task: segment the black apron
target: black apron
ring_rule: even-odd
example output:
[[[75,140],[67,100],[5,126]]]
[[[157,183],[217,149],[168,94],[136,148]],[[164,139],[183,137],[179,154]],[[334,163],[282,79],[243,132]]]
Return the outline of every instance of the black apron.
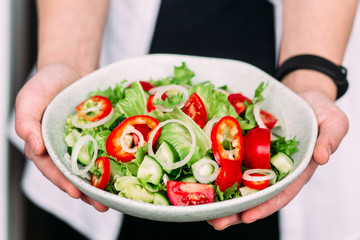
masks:
[[[169,53],[226,58],[244,61],[254,65],[273,76],[275,69],[275,42],[273,6],[265,0],[162,0],[151,46],[150,53]],[[218,231],[206,222],[186,223],[171,223],[146,220],[126,215],[125,216],[119,239],[132,239],[142,237],[149,239],[218,239],[279,239],[278,214],[276,213],[268,217],[251,224],[242,224],[230,227],[223,231]]]

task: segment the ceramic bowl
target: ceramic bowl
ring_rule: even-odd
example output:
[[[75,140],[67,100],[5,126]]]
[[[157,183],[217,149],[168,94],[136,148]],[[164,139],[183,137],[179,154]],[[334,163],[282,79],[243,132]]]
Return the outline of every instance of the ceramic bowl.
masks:
[[[278,194],[299,176],[305,169],[312,155],[316,140],[317,132],[317,125],[315,116],[312,110],[306,102],[275,79],[257,68],[244,62],[224,59],[179,55],[153,54],[117,62],[102,68],[86,76],[69,86],[57,95],[48,106],[43,116],[42,127],[43,136],[47,150],[53,161],[66,178],[85,194],[103,204],[109,207],[130,215],[151,220],[178,222],[189,222],[213,219],[241,212],[263,203]],[[75,112],[76,105],[88,97],[88,92],[100,89],[104,89],[114,85],[124,79],[130,81],[156,79],[172,75],[174,66],[180,66],[182,62],[186,62],[187,66],[195,72],[194,83],[209,80],[217,86],[228,85],[233,92],[241,92],[252,99],[256,87],[262,82],[267,82],[268,86],[264,93],[266,104],[275,109],[277,118],[281,119],[282,125],[282,133],[288,139],[295,136],[299,142],[299,151],[294,154],[293,158],[295,167],[293,171],[281,181],[265,189],[246,196],[221,202],[192,206],[160,206],[128,199],[95,188],[86,180],[75,175],[64,159],[67,148],[62,137],[65,130],[65,122],[68,115]]]

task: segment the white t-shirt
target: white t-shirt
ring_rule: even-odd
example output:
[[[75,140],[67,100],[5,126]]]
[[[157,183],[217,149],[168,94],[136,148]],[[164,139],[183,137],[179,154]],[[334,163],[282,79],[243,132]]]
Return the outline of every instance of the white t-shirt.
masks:
[[[355,43],[360,43],[360,18],[357,18],[352,36],[345,59],[344,64],[349,70],[350,87],[348,93],[337,104],[346,112],[350,119],[350,131],[337,153],[332,156],[330,163],[325,166],[319,167],[315,175],[296,198],[286,207],[280,211],[281,227],[281,235],[283,240],[294,239],[304,240],[313,239],[360,239],[360,232],[357,218],[360,213],[360,182],[357,176],[360,163],[356,148],[360,145],[360,141],[357,135],[360,131],[360,113],[359,108],[356,103],[360,103],[360,94],[356,94],[356,90],[360,88],[360,82],[356,81],[356,77],[360,77],[360,69],[357,65],[360,61],[360,46]],[[22,187],[26,195],[38,205],[66,222],[85,236],[92,239],[116,239],[121,228],[122,214],[111,209],[106,213],[100,213],[80,200],[74,200],[58,189],[42,175],[31,161],[27,161],[22,183]],[[100,62],[101,66],[126,58],[143,55],[148,52],[161,0],[113,0],[110,4],[108,19],[104,34]],[[279,14],[281,7],[280,0],[272,0],[276,8],[277,23],[279,27],[281,18]],[[12,126],[10,134],[11,139],[22,149],[23,143],[16,135]],[[276,36],[280,36],[279,30]]]

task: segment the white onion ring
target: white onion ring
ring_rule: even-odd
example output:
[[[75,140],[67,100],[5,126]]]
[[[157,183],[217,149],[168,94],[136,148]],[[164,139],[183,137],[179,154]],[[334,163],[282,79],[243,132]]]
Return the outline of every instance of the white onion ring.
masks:
[[[268,169],[250,169],[245,171],[242,178],[247,181],[263,181],[270,180],[276,178],[276,174],[272,170]],[[252,176],[250,175],[255,173],[263,174],[267,174],[269,175],[259,176]]]
[[[185,165],[191,158],[195,150],[196,144],[196,137],[194,132],[188,124],[182,121],[175,119],[171,119],[163,122],[160,122],[156,128],[152,131],[149,137],[149,141],[148,154],[156,159],[155,154],[152,149],[154,137],[158,130],[163,126],[169,123],[173,122],[181,124],[188,130],[191,136],[192,140],[191,146],[190,150],[188,154],[183,160],[173,163],[168,163],[161,161],[157,160],[162,166],[165,169],[169,170],[176,169],[180,167]]]
[[[67,167],[71,167],[71,157],[69,153],[65,153],[64,157],[65,163]],[[82,175],[79,176],[85,179],[90,180],[91,180],[91,176],[89,172],[86,173]]]
[[[144,138],[141,132],[137,130],[132,126],[130,126],[125,129],[120,137],[120,143],[122,147],[124,150],[125,151],[129,153],[136,153],[139,145],[141,147],[143,147],[145,143],[145,142]],[[134,133],[139,137],[139,141],[138,146],[135,146],[134,148],[129,148],[125,143],[125,136],[130,133]]]
[[[156,92],[155,93],[154,97],[154,101],[160,100],[163,94],[170,90],[176,90],[183,94],[183,98],[182,102],[177,105],[177,107],[182,108],[185,104],[189,97],[189,94],[187,89],[181,86],[177,85],[165,85],[167,86],[158,87]],[[163,112],[170,112],[174,109],[172,108],[168,108],[164,106],[159,104],[160,105],[154,105],[155,107],[156,108]]]
[[[113,108],[110,113],[105,117],[95,122],[88,123],[82,124],[77,123],[78,117],[78,115],[76,114],[73,116],[72,121],[73,126],[77,127],[78,128],[84,129],[96,127],[104,124],[109,121],[112,117],[114,112]]]
[[[96,140],[90,135],[86,135],[79,138],[79,139],[76,143],[73,149],[71,157],[71,163],[72,171],[76,174],[80,176],[81,176],[88,172],[94,164],[95,161],[97,157],[98,151],[98,146]],[[94,145],[94,153],[90,163],[84,168],[81,171],[78,167],[77,158],[79,154],[81,147],[89,142],[90,141],[92,141]]]
[[[205,133],[209,138],[211,141],[211,133],[213,126],[222,118],[214,118],[210,120],[206,123],[206,124],[203,129]]]
[[[260,112],[261,108],[262,102],[259,102],[255,104],[254,107],[253,113],[256,121],[259,127],[259,128],[263,128],[267,129],[267,128],[263,121],[262,120]]]
[[[217,163],[213,160],[208,158],[202,158],[194,164],[192,166],[193,174],[195,178],[198,182],[206,184],[215,181],[219,173],[219,167]],[[205,164],[211,164],[214,168],[214,170],[212,174],[208,176],[202,176],[200,173],[200,168]]]

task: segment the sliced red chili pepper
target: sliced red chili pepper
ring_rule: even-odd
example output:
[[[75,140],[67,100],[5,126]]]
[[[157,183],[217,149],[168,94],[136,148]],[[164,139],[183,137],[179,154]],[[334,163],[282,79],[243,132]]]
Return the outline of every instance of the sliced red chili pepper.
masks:
[[[96,122],[96,121],[100,120],[108,115],[109,115],[112,110],[112,106],[110,100],[105,97],[97,95],[92,97],[91,97],[84,101],[76,107],[76,109],[78,116],[88,121]]]
[[[229,116],[225,116],[218,121],[214,126],[211,132],[211,137],[213,153],[216,160],[221,167],[222,163],[222,159],[231,159],[232,157],[229,157],[229,154],[223,145],[225,139],[230,144],[233,152],[233,157],[235,161],[240,165],[241,165],[243,159],[244,151],[244,145],[241,127],[238,122],[234,117]]]
[[[134,159],[134,154],[125,151],[121,145],[120,138],[123,133],[127,128],[132,126],[136,129],[136,125],[147,125],[151,130],[147,132],[147,136],[143,136],[146,143],[148,140],[150,135],[159,123],[156,119],[150,116],[142,115],[136,115],[138,116],[133,116],[126,119],[112,131],[107,139],[106,144],[106,150],[109,155],[115,157],[119,161],[124,162],[128,162]],[[155,143],[159,135],[160,135],[161,129],[155,134],[153,142]]]
[[[153,103],[154,95],[150,95],[149,99],[148,97],[147,106],[147,111],[150,112],[151,112],[156,109]]]
[[[206,125],[207,119],[207,115],[205,106],[201,98],[195,92],[191,94],[191,95],[185,104],[183,108],[183,112],[194,120],[195,123],[201,128],[202,128]]]
[[[95,164],[95,165],[97,169],[97,173],[91,173],[91,185],[103,190],[107,185],[109,181],[110,177],[110,163],[108,158],[106,157],[100,157],[96,159]]]

